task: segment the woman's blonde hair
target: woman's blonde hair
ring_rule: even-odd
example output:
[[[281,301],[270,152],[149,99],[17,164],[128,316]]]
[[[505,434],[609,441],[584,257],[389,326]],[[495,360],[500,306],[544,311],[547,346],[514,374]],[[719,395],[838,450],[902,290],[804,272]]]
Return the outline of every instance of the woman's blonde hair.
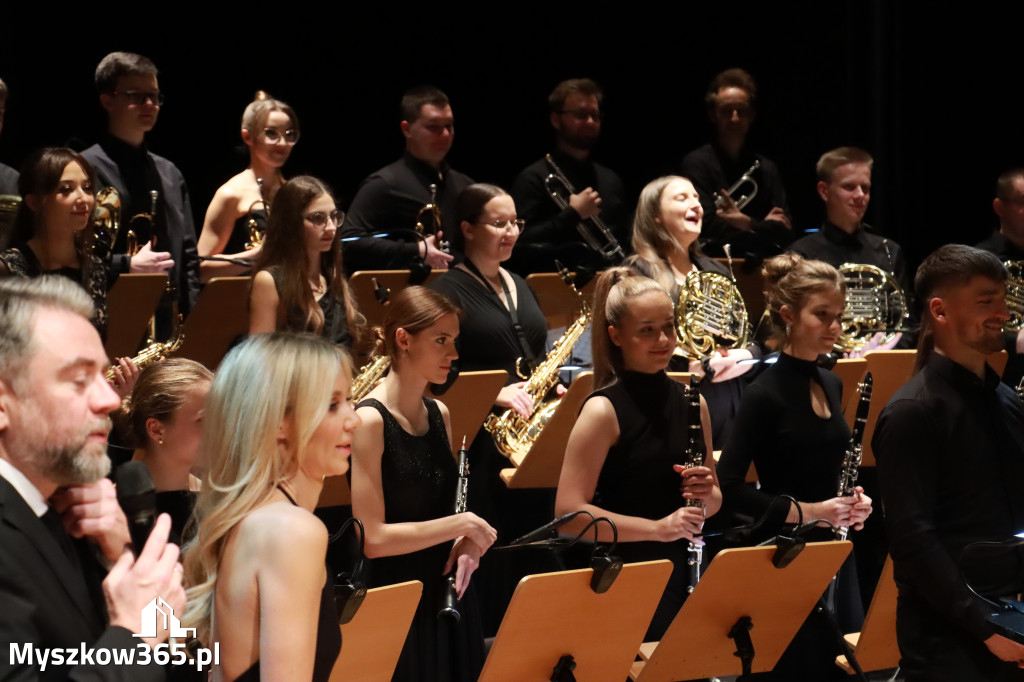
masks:
[[[182,620],[197,628],[197,636],[202,642],[212,630],[213,605],[220,561],[233,528],[271,496],[276,486],[296,475],[304,460],[307,443],[327,412],[338,371],[351,375],[351,364],[345,351],[314,335],[277,332],[249,337],[227,355],[214,378],[205,407],[199,458],[209,463],[195,511],[199,526],[193,541],[186,547],[184,563],[189,606]],[[277,438],[284,427],[288,448],[283,454]]]
[[[624,361],[621,348],[612,342],[608,330],[609,326],[619,326],[629,307],[631,301],[651,291],[659,292],[667,297],[671,303],[671,298],[667,291],[655,280],[639,275],[629,268],[620,266],[604,271],[597,281],[594,306],[592,344],[592,353],[596,388],[602,388],[612,383],[624,370]]]
[[[661,198],[669,184],[678,180],[690,181],[682,176],[671,175],[660,177],[648,183],[641,192],[634,218],[632,241],[632,246],[636,257],[646,262],[653,278],[670,293],[676,287],[675,278],[666,260],[674,251],[681,248],[680,244],[658,219],[661,217]],[[687,250],[688,255],[691,261],[702,255],[698,242],[694,240]]]
[[[806,259],[798,254],[790,252],[779,255],[765,261],[762,268],[762,275],[764,279],[764,293],[773,330],[773,338],[786,342],[788,335],[785,323],[781,316],[781,308],[785,305],[796,313],[803,307],[809,296],[817,293],[837,291],[845,296],[846,288],[844,279],[835,267],[822,261]]]

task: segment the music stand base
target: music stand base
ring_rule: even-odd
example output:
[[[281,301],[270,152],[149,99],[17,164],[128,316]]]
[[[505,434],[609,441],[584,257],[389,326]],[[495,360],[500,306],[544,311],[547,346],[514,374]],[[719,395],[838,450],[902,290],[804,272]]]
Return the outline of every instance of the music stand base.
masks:
[[[752,663],[755,653],[751,638],[749,633],[752,628],[752,619],[748,616],[742,616],[733,626],[727,636],[736,642],[736,650],[733,654],[740,658],[742,663],[742,674],[737,678],[737,682],[749,682],[752,671]]]
[[[572,655],[563,655],[559,660],[553,670],[552,676],[550,678],[550,682],[577,682],[573,672],[576,666],[576,664]]]

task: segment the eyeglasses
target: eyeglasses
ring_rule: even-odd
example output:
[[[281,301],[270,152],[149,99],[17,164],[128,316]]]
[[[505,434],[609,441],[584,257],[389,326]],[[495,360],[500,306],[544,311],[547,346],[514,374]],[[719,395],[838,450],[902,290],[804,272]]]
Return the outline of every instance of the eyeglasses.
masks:
[[[321,228],[325,226],[329,220],[337,227],[341,226],[345,218],[345,212],[336,210],[329,213],[319,211],[304,215],[303,218],[315,226]]]
[[[276,143],[283,138],[286,144],[294,144],[298,141],[300,134],[298,130],[290,128],[284,131],[271,127],[267,127],[263,129],[263,133],[266,140],[271,143]]]
[[[111,94],[115,96],[122,96],[126,98],[130,105],[139,106],[143,106],[147,101],[151,101],[156,106],[162,106],[165,100],[163,94],[157,91],[126,90],[128,91],[115,91]]]
[[[582,109],[576,110],[562,110],[561,113],[569,116],[578,121],[583,122],[592,119],[596,122],[600,122],[602,119],[602,115],[600,111],[596,110]]]
[[[477,224],[484,225],[498,229],[504,229],[509,226],[517,227],[521,232],[525,225],[525,220],[521,219],[499,219],[492,222],[482,222]]]

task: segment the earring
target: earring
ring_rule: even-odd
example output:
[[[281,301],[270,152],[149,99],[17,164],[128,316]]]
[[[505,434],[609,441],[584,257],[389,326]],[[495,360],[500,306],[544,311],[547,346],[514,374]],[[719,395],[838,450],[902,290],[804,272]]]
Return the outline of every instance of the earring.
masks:
[[[163,438],[159,438],[161,439],[158,439],[158,444],[162,446],[163,444],[164,446],[164,442]]]
[[[791,334],[791,330],[792,324],[787,322],[785,330],[786,331],[786,335],[788,338]]]

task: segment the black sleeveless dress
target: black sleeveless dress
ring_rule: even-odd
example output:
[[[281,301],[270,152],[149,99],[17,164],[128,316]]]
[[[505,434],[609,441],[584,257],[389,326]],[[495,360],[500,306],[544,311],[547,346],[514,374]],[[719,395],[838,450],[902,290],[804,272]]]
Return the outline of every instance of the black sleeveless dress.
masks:
[[[600,474],[594,496],[594,504],[611,512],[655,520],[667,517],[685,504],[679,487],[681,479],[672,466],[682,462],[689,441],[687,420],[688,402],[684,386],[662,372],[647,374],[626,371],[615,383],[592,394],[588,400],[598,396],[607,398],[614,408],[619,427],[619,439],[609,450]],[[644,641],[659,640],[689,594],[688,541],[681,540],[670,543],[650,541],[620,543],[615,551],[624,561],[632,562],[669,559],[674,567]]]
[[[246,250],[246,245],[250,240],[250,213],[246,213],[236,219],[228,241],[224,249],[223,253],[228,254],[240,253]],[[257,222],[257,228],[261,234],[265,233],[268,219],[267,212],[263,209],[258,209],[251,212],[251,217]]]
[[[312,682],[328,682],[333,668],[341,650],[341,634],[334,599],[331,567],[327,565],[327,579],[322,592],[317,624],[317,633]],[[258,659],[246,671],[236,678],[234,682],[260,682],[260,663]],[[279,487],[292,504],[296,504],[289,494]]]
[[[372,560],[370,567],[370,586],[380,586],[415,580],[423,582],[423,592],[393,678],[397,681],[445,682],[475,680],[482,668],[484,658],[482,628],[472,582],[459,605],[462,620],[457,624],[437,618],[447,584],[441,573],[451,548],[449,541],[415,552]],[[384,450],[380,461],[386,523],[419,522],[448,516],[453,513],[457,481],[457,466],[450,448],[442,414],[435,401],[425,398],[429,419],[429,430],[424,436],[414,436],[403,429],[383,404],[374,399],[363,400],[357,407],[371,406],[381,414],[383,420]]]

